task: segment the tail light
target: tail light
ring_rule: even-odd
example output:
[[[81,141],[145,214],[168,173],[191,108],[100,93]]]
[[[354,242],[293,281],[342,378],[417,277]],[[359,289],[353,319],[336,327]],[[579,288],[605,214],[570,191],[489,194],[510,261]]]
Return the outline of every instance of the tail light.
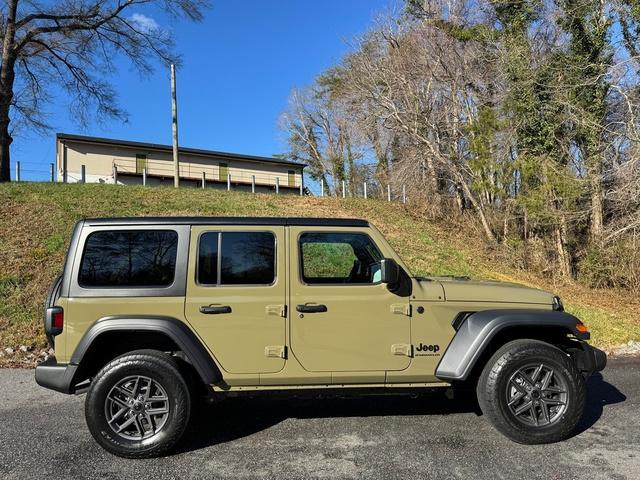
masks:
[[[54,336],[58,335],[63,332],[64,322],[64,310],[60,307],[55,306],[47,308],[45,318],[45,332],[47,336]]]

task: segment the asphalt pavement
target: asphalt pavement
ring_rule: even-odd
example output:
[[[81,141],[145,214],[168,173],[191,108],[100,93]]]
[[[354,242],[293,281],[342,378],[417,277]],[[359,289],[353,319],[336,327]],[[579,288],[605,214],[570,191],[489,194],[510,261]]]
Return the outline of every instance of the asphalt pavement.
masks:
[[[110,455],[94,442],[85,425],[83,396],[68,396],[37,387],[31,370],[0,370],[0,479],[51,479],[84,478],[130,480],[169,478],[267,478],[272,479],[323,478],[378,479],[403,478],[538,479],[640,479],[640,359],[611,360],[604,373],[590,378],[587,410],[576,435],[567,441],[551,445],[529,446],[515,444],[497,433],[478,412],[475,402],[470,398],[447,399],[442,394],[349,398],[285,399],[281,398],[234,398],[206,408],[191,425],[180,449],[165,457],[145,460],[126,460]]]

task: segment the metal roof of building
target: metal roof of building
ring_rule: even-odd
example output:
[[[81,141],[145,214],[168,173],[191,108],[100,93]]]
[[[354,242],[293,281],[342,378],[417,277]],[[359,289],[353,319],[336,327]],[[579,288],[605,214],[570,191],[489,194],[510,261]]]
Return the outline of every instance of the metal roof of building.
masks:
[[[172,152],[172,146],[170,145],[140,142],[105,138],[61,133],[56,134],[57,140],[61,141],[66,140],[78,142],[116,146],[151,150],[155,150],[167,152]],[[285,165],[303,168],[308,165],[273,157],[267,157],[200,149],[183,147],[179,147],[179,153],[189,154],[235,160]]]

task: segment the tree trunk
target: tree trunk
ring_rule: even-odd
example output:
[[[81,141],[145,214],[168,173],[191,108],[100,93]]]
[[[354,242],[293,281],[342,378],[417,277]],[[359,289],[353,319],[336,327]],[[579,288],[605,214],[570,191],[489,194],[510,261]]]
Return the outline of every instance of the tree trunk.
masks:
[[[567,279],[571,279],[573,275],[570,257],[567,246],[567,227],[565,218],[562,216],[558,224],[554,226],[554,237],[560,272],[563,278]]]
[[[356,182],[354,161],[351,146],[350,139],[347,138],[346,143],[346,149],[349,185],[351,195],[355,197],[355,192],[354,190]]]
[[[15,25],[17,6],[18,0],[10,0],[8,3],[5,34],[2,49],[2,63],[0,69],[0,182],[6,182],[11,180],[10,175],[10,146],[12,142],[12,137],[9,132],[10,114],[10,108],[13,97],[13,89],[15,77],[15,68],[16,54],[13,48],[15,37]]]
[[[426,162],[426,166],[429,188],[433,191],[434,196],[438,196],[439,193],[438,188],[438,182],[433,160],[430,156],[427,156]]]
[[[463,181],[461,181],[460,184],[464,191],[465,195],[469,200],[471,204],[474,208],[482,224],[485,235],[490,242],[495,244],[498,243],[495,234],[494,234],[488,221],[484,210],[482,206],[479,202],[473,195],[470,189],[467,184]]]
[[[10,167],[10,145],[12,141],[12,138],[8,131],[8,121],[2,120],[0,122],[0,182],[8,182],[11,180]]]
[[[591,202],[590,225],[590,234],[592,240],[598,242],[601,240],[603,233],[603,196],[600,172],[593,172],[591,180]]]
[[[381,174],[387,182],[391,181],[391,178],[389,166],[389,161],[387,155],[385,151],[380,143],[379,135],[376,128],[374,126],[374,132],[371,140],[374,150],[377,163],[376,167],[376,171],[379,177],[379,180],[383,180],[380,177]]]
[[[465,212],[466,207],[466,203],[463,191],[459,184],[457,184],[455,188],[455,194],[456,202],[458,206],[459,213],[462,214]]]

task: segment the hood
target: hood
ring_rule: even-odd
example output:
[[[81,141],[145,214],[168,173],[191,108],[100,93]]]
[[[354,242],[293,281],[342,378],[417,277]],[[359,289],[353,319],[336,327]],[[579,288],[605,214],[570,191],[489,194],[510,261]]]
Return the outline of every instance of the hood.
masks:
[[[431,279],[440,283],[444,290],[446,301],[510,303],[522,303],[551,305],[553,301],[553,294],[545,291],[520,285],[514,283],[482,280],[472,280],[466,277],[432,277]]]

